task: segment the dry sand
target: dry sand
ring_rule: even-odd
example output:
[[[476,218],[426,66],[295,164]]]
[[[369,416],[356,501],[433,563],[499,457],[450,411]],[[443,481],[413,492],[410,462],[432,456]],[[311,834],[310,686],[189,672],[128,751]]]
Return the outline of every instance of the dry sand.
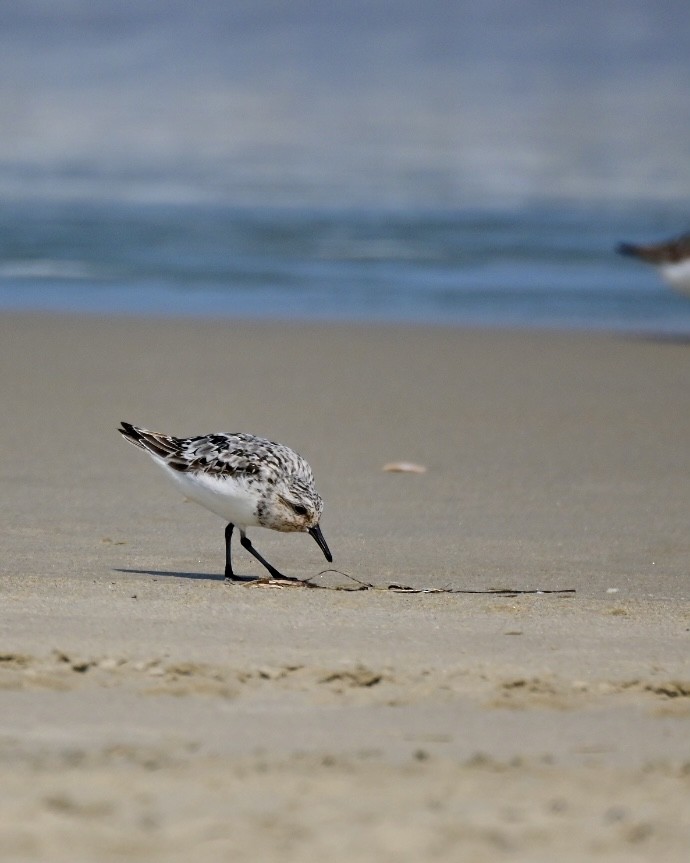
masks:
[[[80,319],[5,315],[0,321],[3,554],[0,582],[0,859],[10,861],[305,861],[327,856],[336,861],[686,861],[690,839],[690,344],[627,337],[425,329]],[[123,443],[115,429],[120,419],[176,434],[247,430],[289,443],[310,459],[327,506],[322,525],[339,570],[384,589],[390,583],[480,591],[460,594],[227,586],[222,582],[223,523],[181,499],[145,457]],[[310,538],[253,531],[256,546],[291,576],[314,576],[327,565]],[[397,459],[424,464],[425,474],[384,473],[381,466]],[[497,588],[576,591],[570,594],[491,594]],[[237,550],[238,571],[259,575],[254,560]],[[317,583],[352,587],[345,575],[329,574]]]

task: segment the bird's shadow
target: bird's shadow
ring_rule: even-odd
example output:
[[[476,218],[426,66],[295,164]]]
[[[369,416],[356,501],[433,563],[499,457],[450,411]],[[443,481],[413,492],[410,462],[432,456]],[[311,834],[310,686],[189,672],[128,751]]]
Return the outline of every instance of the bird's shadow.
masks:
[[[223,574],[198,573],[175,571],[146,570],[142,569],[124,568],[113,568],[113,571],[122,573],[133,574],[140,574],[149,575],[155,577],[168,577],[181,578],[193,580],[208,580],[226,582]],[[250,583],[259,580],[254,576],[246,576],[236,575],[230,583]]]

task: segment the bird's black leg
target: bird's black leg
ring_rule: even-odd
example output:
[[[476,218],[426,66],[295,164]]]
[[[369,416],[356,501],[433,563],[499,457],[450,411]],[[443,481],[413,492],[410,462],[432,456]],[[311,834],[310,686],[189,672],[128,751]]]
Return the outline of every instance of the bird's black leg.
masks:
[[[240,530],[240,541],[242,546],[251,554],[266,568],[273,578],[291,581],[299,581],[301,580],[284,575],[263,558],[259,552],[254,547],[249,539],[246,535],[243,530]]]
[[[225,529],[225,580],[231,580],[234,578],[234,574],[232,566],[231,555],[231,542],[234,526],[232,523],[228,523]]]

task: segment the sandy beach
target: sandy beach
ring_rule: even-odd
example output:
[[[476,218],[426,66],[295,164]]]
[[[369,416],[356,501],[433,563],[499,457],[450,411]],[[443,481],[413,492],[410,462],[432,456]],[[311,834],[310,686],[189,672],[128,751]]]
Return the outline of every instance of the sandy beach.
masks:
[[[0,583],[0,859],[11,861],[307,861],[491,861],[686,861],[690,835],[690,343],[630,336],[421,328],[84,318],[5,315],[0,317],[3,554]],[[224,584],[222,521],[179,495],[143,454],[126,445],[115,431],[120,420],[177,435],[243,430],[287,443],[309,459],[326,505],[322,525],[338,571],[319,575],[328,566],[309,536],[249,531],[259,550],[284,572],[332,590]],[[419,462],[425,474],[384,473],[384,463]],[[246,576],[262,574],[255,561],[238,549],[235,567]],[[391,592],[391,583],[437,592]]]

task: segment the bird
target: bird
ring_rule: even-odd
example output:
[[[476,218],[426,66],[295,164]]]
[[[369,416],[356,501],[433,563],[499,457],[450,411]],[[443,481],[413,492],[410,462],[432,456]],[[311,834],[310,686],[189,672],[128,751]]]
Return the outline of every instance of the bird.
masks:
[[[690,233],[686,233],[668,241],[655,244],[640,245],[624,242],[619,243],[616,248],[618,253],[625,256],[633,257],[656,267],[663,279],[668,283],[670,287],[683,294],[690,295]]]
[[[263,565],[273,579],[304,582],[284,575],[267,561],[255,548],[246,533],[247,527],[258,526],[282,532],[306,532],[314,539],[330,564],[333,558],[319,524],[323,509],[323,502],[315,487],[312,469],[303,457],[285,445],[246,433],[218,433],[182,438],[143,429],[123,421],[118,431],[131,444],[145,451],[184,495],[225,520],[225,581],[238,580],[233,568],[231,553],[231,541],[235,526],[239,532],[241,545]]]

